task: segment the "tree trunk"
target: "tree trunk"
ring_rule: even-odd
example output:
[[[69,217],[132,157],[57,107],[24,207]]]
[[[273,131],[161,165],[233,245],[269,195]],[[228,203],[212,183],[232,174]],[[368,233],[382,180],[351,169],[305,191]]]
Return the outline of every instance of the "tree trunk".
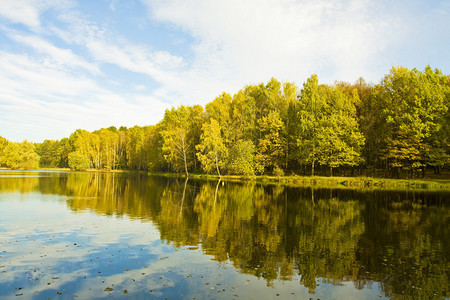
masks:
[[[186,176],[188,177],[189,175],[187,167],[187,160],[186,156],[185,149],[183,149],[184,157],[184,161]]]
[[[185,140],[183,136],[181,136],[182,141],[182,145],[183,155],[184,163],[186,175],[188,177],[189,175],[187,167],[187,162],[186,147]]]
[[[216,167],[219,177],[220,179],[221,177],[221,175],[219,170],[218,161],[218,155],[216,150],[215,153],[215,161]]]

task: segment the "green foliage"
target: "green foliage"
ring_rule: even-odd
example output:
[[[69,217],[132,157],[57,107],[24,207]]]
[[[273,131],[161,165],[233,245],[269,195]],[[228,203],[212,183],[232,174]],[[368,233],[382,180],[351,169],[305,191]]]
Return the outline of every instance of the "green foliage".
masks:
[[[116,132],[115,127],[111,127],[107,129],[103,128],[98,132],[98,134],[100,141],[100,158],[99,165],[103,168],[109,169],[110,170],[115,169],[117,158],[117,153],[119,138]]]
[[[285,174],[283,170],[283,168],[282,170],[279,166],[275,166],[273,170],[273,175],[276,176],[284,176]]]
[[[215,169],[220,177],[221,174],[219,170],[225,166],[225,165],[228,154],[228,151],[224,144],[224,140],[221,133],[221,128],[218,121],[212,118],[211,118],[209,122],[204,124],[202,128],[201,142],[196,147],[197,151],[197,156],[199,160],[202,165],[203,170],[208,173]]]
[[[33,169],[37,169],[39,166],[39,162],[40,158],[38,154],[35,151],[35,146],[33,143],[25,141],[19,144],[20,148],[20,154],[22,162],[21,161],[20,168],[29,170]]]
[[[39,165],[40,156],[35,152],[35,148],[34,144],[25,140],[21,143],[9,142],[3,150],[3,164],[12,169],[27,169],[25,170],[38,169]]]
[[[150,126],[147,128],[145,140],[144,144],[147,151],[147,166],[150,171],[156,171],[163,170],[165,162],[162,150],[163,140],[161,134],[161,123],[154,126]]]
[[[144,132],[144,127],[135,126],[128,129],[127,132],[126,146],[127,160],[128,158],[127,167],[130,169],[140,170],[147,166],[146,161],[146,157],[145,159],[146,152],[144,148],[144,139],[145,141]]]
[[[205,105],[205,110],[207,117],[214,119],[217,121],[221,129],[225,143],[228,145],[229,143],[234,141],[234,134],[232,130],[233,104],[231,95],[224,93]]]
[[[261,165],[266,169],[273,170],[274,167],[283,165],[286,143],[284,138],[285,126],[281,119],[280,114],[276,111],[270,113],[258,121],[259,126],[260,136],[256,150],[256,155],[255,159],[257,163]]]
[[[228,166],[229,171],[233,174],[250,176],[255,174],[255,172],[261,172],[262,170],[261,166],[256,163],[254,158],[255,152],[255,148],[254,144],[250,141],[246,140],[239,140],[236,144],[230,151],[229,157]]]
[[[89,168],[90,166],[90,161],[87,155],[79,151],[75,151],[70,153],[68,158],[69,162],[69,167],[73,170],[85,170]]]
[[[201,131],[201,124],[203,108],[199,106],[190,107],[182,106],[170,110],[166,110],[162,124],[161,134],[163,138],[163,145],[162,149],[164,154],[164,158],[172,165],[175,170],[180,171],[184,170],[187,175],[189,174],[188,169],[192,167],[195,162],[195,145],[199,143]]]
[[[8,140],[0,136],[0,166],[1,166],[5,165],[4,160],[4,150],[8,144],[9,142]]]
[[[20,155],[20,147],[18,143],[13,142],[9,142],[3,150],[3,158],[2,160],[3,164],[12,169],[16,169],[20,168],[20,165],[22,161],[22,159]]]
[[[43,168],[58,168],[61,164],[61,153],[63,149],[60,142],[51,140],[46,140],[42,143],[37,145],[36,150],[37,154],[40,155],[39,167]]]
[[[448,106],[446,102],[449,92],[449,88],[446,77],[438,70],[433,70],[428,66],[423,73],[415,69],[409,70],[403,67],[393,68],[383,81],[378,96],[384,107],[381,118],[388,125],[384,140],[385,146],[382,158],[386,160],[392,168],[401,168],[405,170],[413,170],[424,167],[427,163],[438,164],[444,164],[448,156],[448,147],[445,143],[446,127]],[[444,143],[435,140],[438,136],[445,138]]]
[[[361,78],[355,83],[337,82],[333,85],[320,84],[316,74],[308,78],[300,91],[293,83],[282,83],[273,78],[266,83],[248,85],[234,94],[222,93],[203,107],[199,105],[173,107],[165,112],[163,120],[154,126],[114,127],[104,128],[91,132],[79,129],[61,141],[46,141],[36,145],[36,152],[40,157],[40,167],[69,167],[69,154],[75,152],[89,162],[88,168],[112,170],[121,169],[185,172],[224,172],[230,174],[320,174],[333,174],[333,168],[340,172],[350,169],[352,173],[359,169],[388,172],[398,175],[416,176],[418,170],[434,169],[436,173],[450,166],[450,77],[427,66],[423,72],[395,66],[379,85],[370,85]],[[34,167],[35,155],[24,155],[33,151],[20,152],[21,146],[15,145],[0,137],[0,165],[17,168]]]
[[[304,85],[300,96],[299,111],[300,133],[297,142],[300,149],[299,159],[301,164],[311,163],[313,175],[315,163],[333,168],[341,166],[354,166],[360,164],[363,160],[361,157],[361,150],[364,143],[364,137],[359,130],[357,120],[355,104],[360,102],[356,90],[347,95],[341,88],[318,84],[317,76],[313,74]]]

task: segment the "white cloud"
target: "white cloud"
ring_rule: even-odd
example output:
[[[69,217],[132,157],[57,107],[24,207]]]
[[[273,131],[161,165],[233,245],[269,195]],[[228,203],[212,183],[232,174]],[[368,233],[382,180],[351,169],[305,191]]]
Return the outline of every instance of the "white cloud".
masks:
[[[0,15],[5,18],[14,23],[21,23],[30,27],[38,27],[40,24],[38,7],[29,5],[31,1],[23,0],[6,0],[2,2],[2,8],[0,11]],[[33,2],[36,4],[36,1]]]
[[[0,126],[3,130],[8,129],[15,138],[5,137],[11,140],[20,141],[24,139],[35,141],[41,141],[45,139],[58,139],[69,136],[71,132],[78,128],[93,130],[113,125],[118,126],[129,126],[154,124],[160,120],[164,110],[168,105],[152,97],[145,97],[139,94],[116,94],[100,86],[92,79],[73,74],[55,65],[37,61],[29,56],[0,52],[0,95]],[[5,135],[2,131],[1,135]]]
[[[12,54],[5,52],[0,52],[0,77],[2,81],[2,86],[9,90],[26,95],[44,97],[48,101],[57,99],[61,101],[65,99],[60,96],[75,96],[83,94],[88,94],[99,90],[95,82],[81,76],[74,76],[44,58],[35,58],[22,54]]]
[[[51,63],[62,67],[77,68],[81,68],[90,72],[96,75],[101,73],[97,65],[90,63],[81,57],[75,54],[69,49],[65,49],[59,48],[55,46],[41,38],[36,36],[27,36],[16,34],[10,34],[9,37],[15,41],[31,47],[40,53],[47,56]]]
[[[265,82],[273,76],[282,81],[293,81],[300,86],[313,73],[318,73],[320,82],[331,83],[335,80],[354,81],[360,76],[376,83],[392,66],[412,62],[424,56],[420,49],[412,56],[405,52],[420,44],[441,45],[426,53],[437,53],[446,47],[440,28],[446,28],[449,5],[444,2],[434,8],[423,0],[413,1],[417,7],[428,6],[426,22],[415,22],[417,15],[403,10],[407,5],[367,0],[221,0],[213,1],[191,0],[141,0],[149,10],[148,26],[141,26],[131,33],[122,19],[125,13],[135,12],[137,18],[143,18],[143,12],[120,8],[115,0],[103,2],[105,10],[101,14],[95,11],[85,14],[82,10],[92,6],[69,0],[2,0],[0,12],[0,30],[2,34],[0,52],[0,134],[17,141],[26,138],[36,141],[66,137],[76,128],[92,130],[113,125],[126,126],[154,124],[162,119],[164,110],[172,105],[205,104],[224,91],[233,93],[248,84]],[[429,40],[416,38],[418,27]],[[421,67],[417,64],[407,67]],[[140,6],[134,3],[134,9]]]
[[[60,19],[68,24],[70,30],[61,30],[60,28],[52,27],[52,31],[61,38],[70,44],[76,43],[85,47],[97,62],[114,64],[126,70],[147,75],[158,81],[163,81],[168,76],[170,71],[178,70],[184,66],[184,62],[182,57],[170,54],[169,52],[156,50],[147,45],[130,43],[126,38],[87,20],[82,16],[73,12],[60,15]]]
[[[73,6],[72,1],[70,0],[2,0],[1,3],[0,16],[3,17],[13,23],[20,23],[25,25],[31,28],[36,29],[41,25],[40,18],[40,14],[44,11],[51,8],[58,9],[68,8]]]
[[[202,70],[205,76],[215,75],[227,80],[233,80],[241,84],[268,80],[272,76],[285,80],[304,81],[311,73],[319,73],[324,80],[332,82],[336,79],[355,80],[361,75],[368,76],[367,71],[376,67],[377,62],[373,58],[382,53],[388,40],[382,38],[390,19],[371,1],[358,0],[348,1],[295,1],[291,0],[279,1],[272,0],[246,1],[235,0],[221,1],[143,0],[150,8],[151,16],[162,22],[171,23],[193,36],[197,40],[194,49],[197,55],[193,70]]]

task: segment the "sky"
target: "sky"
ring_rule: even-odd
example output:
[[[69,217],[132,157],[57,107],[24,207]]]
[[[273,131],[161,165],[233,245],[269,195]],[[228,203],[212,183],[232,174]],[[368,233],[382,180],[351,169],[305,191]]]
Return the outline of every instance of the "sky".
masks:
[[[11,141],[20,142],[24,140],[39,142],[67,137],[77,129],[93,130],[113,126],[154,125],[162,119],[165,110],[174,106],[199,104],[204,105],[223,92],[234,93],[247,85],[266,82],[273,77],[283,82],[293,82],[300,88],[311,74],[317,74],[321,83],[333,84],[337,80],[353,83],[360,77],[374,84],[379,83],[392,66],[403,66],[422,70],[428,65],[450,75],[450,0],[189,0],[1,0],[0,19],[0,135]]]

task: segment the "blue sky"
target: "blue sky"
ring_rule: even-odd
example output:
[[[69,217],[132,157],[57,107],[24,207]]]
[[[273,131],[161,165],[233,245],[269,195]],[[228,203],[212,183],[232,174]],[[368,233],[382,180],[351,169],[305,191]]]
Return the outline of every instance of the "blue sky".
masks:
[[[130,0],[126,1],[112,0],[2,0],[0,12],[0,135],[12,141],[27,140],[35,142],[66,137],[78,128],[92,130],[113,126],[153,125],[162,119],[165,109],[179,105],[205,104],[224,91],[234,93],[246,85],[268,81],[272,77],[301,85],[313,73],[318,74],[320,83],[332,83],[336,80],[354,82],[361,76],[370,82],[378,83],[393,65],[423,70],[426,65],[441,69],[445,75],[450,73],[450,0],[375,1],[367,0],[202,0]]]

